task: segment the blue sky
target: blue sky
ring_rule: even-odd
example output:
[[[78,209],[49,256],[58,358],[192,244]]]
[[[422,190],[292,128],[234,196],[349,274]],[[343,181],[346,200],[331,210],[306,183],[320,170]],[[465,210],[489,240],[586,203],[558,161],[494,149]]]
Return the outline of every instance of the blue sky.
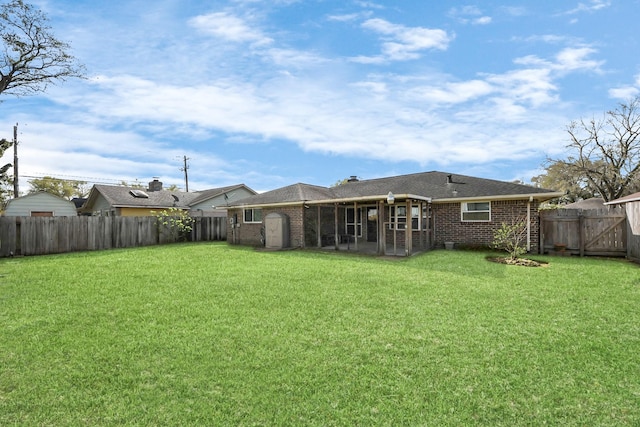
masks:
[[[563,157],[568,140],[565,128],[572,120],[602,116],[603,112],[640,94],[640,49],[636,23],[640,21],[640,0],[533,0],[511,1],[325,0],[30,0],[47,14],[57,37],[72,44],[73,53],[87,68],[87,78],[50,87],[43,95],[19,98],[0,97],[0,137],[13,138],[13,125],[18,122],[20,189],[26,191],[30,177],[50,176],[113,184],[121,181],[146,183],[154,177],[184,188],[183,157],[187,156],[190,191],[242,183],[260,192],[299,182],[328,186],[353,174],[363,179],[433,170],[509,181],[518,179],[528,183],[539,172],[546,156]]]

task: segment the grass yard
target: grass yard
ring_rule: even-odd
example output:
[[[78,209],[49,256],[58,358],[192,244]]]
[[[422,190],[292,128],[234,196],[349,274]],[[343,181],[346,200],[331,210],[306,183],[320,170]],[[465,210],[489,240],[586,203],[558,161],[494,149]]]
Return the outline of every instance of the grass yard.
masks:
[[[342,254],[299,251],[261,252],[216,242],[0,260],[0,426],[144,425],[321,426],[381,425],[424,426],[640,425],[640,267],[622,260],[538,257],[550,263],[547,267],[520,267],[488,262],[483,252],[435,251],[408,259],[390,260]]]

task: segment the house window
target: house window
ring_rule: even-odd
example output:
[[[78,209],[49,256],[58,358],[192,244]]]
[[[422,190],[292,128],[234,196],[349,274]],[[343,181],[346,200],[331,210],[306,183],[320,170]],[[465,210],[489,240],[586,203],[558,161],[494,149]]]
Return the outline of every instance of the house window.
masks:
[[[362,236],[362,213],[361,209],[347,208],[345,210],[345,220],[346,230],[347,234],[352,236],[356,235],[360,237]]]
[[[406,206],[390,206],[390,217],[389,228],[392,229],[402,230],[406,229],[407,217],[407,213]]]
[[[428,223],[428,209],[426,204],[424,204],[421,211],[420,206],[412,206],[412,219],[411,217],[412,225],[412,230],[415,231],[426,230]],[[420,214],[422,210],[422,216]]]
[[[491,202],[471,202],[469,203],[461,203],[462,208],[461,215],[462,221],[483,221],[488,222],[491,218]]]
[[[407,222],[407,211],[406,206],[392,206],[390,209],[390,214],[389,229],[405,230]],[[414,231],[418,231],[427,229],[428,221],[428,210],[425,204],[422,209],[422,216],[420,206],[411,206],[411,229]]]
[[[244,222],[247,223],[261,223],[262,221],[262,209],[245,209],[244,212]]]

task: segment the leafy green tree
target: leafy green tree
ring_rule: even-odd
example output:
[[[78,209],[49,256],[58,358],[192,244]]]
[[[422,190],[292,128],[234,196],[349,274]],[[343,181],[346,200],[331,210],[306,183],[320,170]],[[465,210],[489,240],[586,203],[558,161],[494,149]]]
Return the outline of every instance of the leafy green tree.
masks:
[[[36,178],[29,180],[30,188],[29,193],[34,193],[44,191],[69,200],[75,197],[85,197],[88,193],[87,182],[83,181],[60,179],[48,176],[41,178]]]
[[[539,188],[546,188],[565,192],[564,196],[557,200],[558,203],[563,204],[572,203],[582,199],[587,199],[595,196],[594,192],[590,190],[587,180],[583,177],[574,175],[574,169],[561,162],[554,162],[546,167],[546,173],[533,177],[531,180],[534,185]]]
[[[144,190],[146,187],[145,185],[136,180],[134,183],[129,183],[126,181],[121,181],[119,185],[121,186]]]
[[[0,5],[0,38],[2,45],[0,52],[0,94],[4,93],[20,96],[29,95],[39,92],[45,91],[48,85],[57,81],[64,81],[72,77],[83,77],[83,66],[78,64],[77,60],[69,54],[70,46],[65,42],[58,40],[51,31],[46,15],[34,6],[26,3],[22,0],[13,0]]]
[[[616,109],[608,111],[599,119],[572,121],[567,128],[570,141],[567,146],[568,152],[566,159],[549,159],[546,174],[536,177],[539,182],[547,182],[551,188],[561,188],[570,191],[571,198],[601,197],[607,202],[640,190],[640,96],[625,103],[619,103]]]

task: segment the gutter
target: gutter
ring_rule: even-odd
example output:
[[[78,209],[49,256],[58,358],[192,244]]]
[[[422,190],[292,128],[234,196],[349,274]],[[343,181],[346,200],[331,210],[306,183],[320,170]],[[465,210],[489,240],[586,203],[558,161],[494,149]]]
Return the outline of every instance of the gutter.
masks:
[[[373,202],[383,200],[387,200],[388,194],[383,195],[365,196],[355,197],[351,197],[336,199],[310,200],[305,200],[288,202],[272,203],[249,204],[237,205],[231,205],[227,208],[242,208],[273,207],[302,206],[300,205],[316,205],[342,203]],[[404,200],[408,199],[425,201],[430,203],[433,199],[430,197],[421,196],[410,194],[400,194],[394,196],[396,200]]]
[[[565,192],[550,192],[548,193],[520,194],[496,196],[455,197],[449,198],[435,198],[410,194],[400,194],[394,195],[396,200],[405,200],[409,199],[425,201],[429,203],[455,203],[471,201],[483,201],[532,199],[543,201],[563,196]],[[286,202],[233,205],[228,206],[228,208],[245,208],[274,207],[285,207],[307,205],[316,205],[342,203],[369,202],[373,202],[383,200],[387,200],[388,194],[383,195],[379,195],[339,198],[340,199],[307,200],[302,200]]]
[[[479,201],[511,200],[532,199],[544,201],[563,196],[565,192],[549,192],[551,193],[517,194],[513,195],[493,196],[459,197],[433,199],[433,203],[449,203],[456,202]]]

